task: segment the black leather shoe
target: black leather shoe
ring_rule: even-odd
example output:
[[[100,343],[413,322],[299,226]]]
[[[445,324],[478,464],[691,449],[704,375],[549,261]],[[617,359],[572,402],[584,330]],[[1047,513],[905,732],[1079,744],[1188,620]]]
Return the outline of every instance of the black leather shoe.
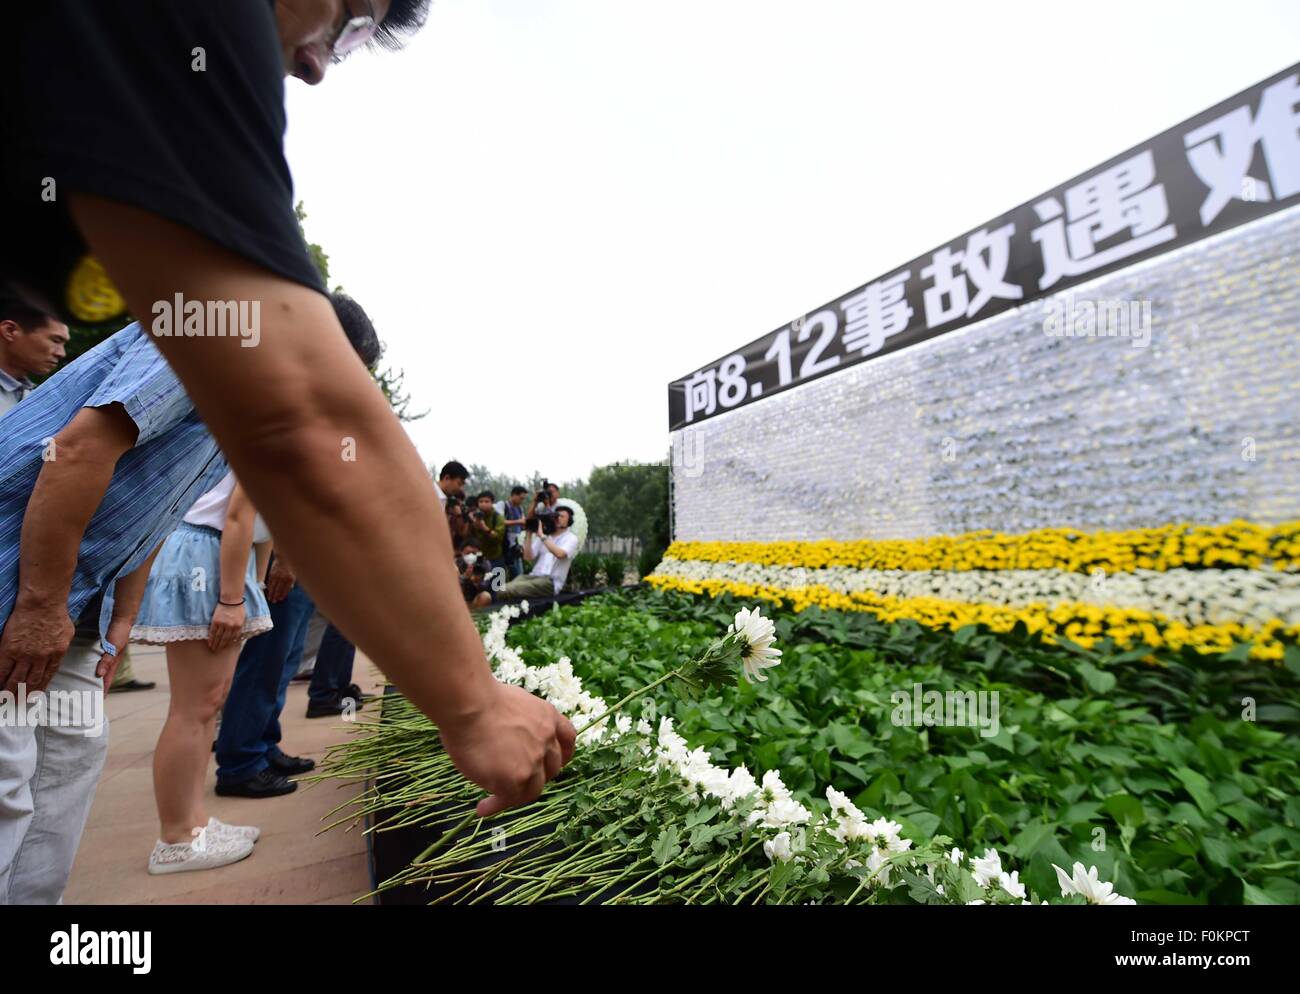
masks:
[[[357,701],[358,706],[373,699],[373,695],[363,693],[359,685],[351,682],[340,694],[341,697],[350,697]]]
[[[285,776],[299,775],[313,770],[316,765],[315,761],[309,758],[289,756],[278,750],[267,754],[267,758],[270,765],[275,771]]]
[[[219,780],[214,791],[220,796],[232,796],[254,798],[262,798],[280,796],[297,790],[298,784],[289,780],[269,766],[250,779],[233,783],[222,784]]]
[[[109,693],[114,693],[153,690],[156,686],[156,682],[150,681],[142,681],[137,679],[133,679],[110,687]]]
[[[306,718],[335,717],[343,716],[346,707],[343,700],[337,699],[333,701],[321,702],[309,701],[306,713]],[[351,710],[355,711],[361,706],[355,701]]]

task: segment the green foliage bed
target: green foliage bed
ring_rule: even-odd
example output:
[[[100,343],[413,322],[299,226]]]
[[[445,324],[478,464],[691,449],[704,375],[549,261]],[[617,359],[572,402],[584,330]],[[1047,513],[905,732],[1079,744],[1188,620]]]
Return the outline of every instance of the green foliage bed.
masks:
[[[917,840],[938,834],[993,847],[1016,858],[1030,889],[1048,895],[1056,889],[1052,865],[1083,861],[1143,903],[1300,903],[1300,740],[1297,736],[1300,696],[1294,655],[1285,667],[1265,667],[1236,658],[1167,657],[1156,667],[1127,655],[1043,645],[1028,637],[964,630],[956,634],[813,611],[778,617],[777,628],[784,657],[765,685],[741,684],[701,701],[660,700],[692,746],[705,746],[719,763],[748,766],[755,775],[778,767],[788,787],[809,798],[822,797],[828,784],[846,792],[867,815],[893,817]],[[588,687],[612,700],[701,650],[736,611],[736,603],[639,590],[594,599],[515,626],[509,639],[534,666],[567,655]],[[972,727],[905,727],[894,724],[892,695],[918,684],[928,690],[997,691],[1000,729],[991,737]],[[1256,720],[1242,720],[1248,698]]]

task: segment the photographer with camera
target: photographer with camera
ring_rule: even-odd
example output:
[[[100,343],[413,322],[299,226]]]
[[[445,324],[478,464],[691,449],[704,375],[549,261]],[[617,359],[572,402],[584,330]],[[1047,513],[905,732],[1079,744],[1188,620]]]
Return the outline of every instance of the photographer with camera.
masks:
[[[462,593],[467,604],[473,604],[479,594],[488,589],[490,564],[486,556],[481,551],[474,539],[467,539],[455,557],[455,561]]]
[[[559,498],[559,488],[557,484],[544,479],[540,488],[534,496],[532,505],[527,513],[526,517],[530,519],[535,518],[539,510],[554,512]]]
[[[463,498],[465,484],[469,475],[468,469],[462,464],[454,459],[445,464],[440,471],[438,480],[434,484],[435,491],[442,505],[445,509],[450,498]]]
[[[459,552],[470,534],[470,526],[464,502],[459,497],[450,495],[446,498],[445,507],[449,530],[451,536],[453,552]]]
[[[563,587],[573,559],[579,548],[579,540],[570,530],[574,515],[572,508],[560,502],[553,510],[544,506],[537,507],[534,514],[525,520],[525,534],[522,548],[524,559],[534,563],[532,572],[509,581],[499,591],[487,590],[479,593],[473,603],[475,607],[484,607],[494,602],[507,602],[535,598],[549,598],[558,594]]]
[[[477,495],[474,506],[468,513],[469,536],[489,562],[491,568],[505,570],[505,550],[506,518],[494,508],[495,496],[490,490],[484,490]]]

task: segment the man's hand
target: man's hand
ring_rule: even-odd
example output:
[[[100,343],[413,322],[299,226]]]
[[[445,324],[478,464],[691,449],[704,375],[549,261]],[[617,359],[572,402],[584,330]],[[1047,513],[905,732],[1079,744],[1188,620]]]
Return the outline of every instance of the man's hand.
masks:
[[[273,560],[268,571],[266,583],[266,595],[269,603],[277,603],[285,599],[296,582],[296,574],[286,560],[281,556],[276,555]]]
[[[102,678],[105,694],[109,691],[124,652],[129,642],[130,634],[134,619],[114,617],[110,623],[106,638],[116,649],[116,655],[104,652],[96,667],[96,675]]]
[[[440,727],[441,742],[455,765],[464,775],[490,794],[477,805],[478,816],[487,817],[507,808],[532,802],[572,757],[576,736],[572,724],[551,705],[519,687],[496,683],[495,699],[461,727]]]
[[[51,608],[27,605],[19,598],[0,636],[0,684],[3,690],[16,694],[20,684],[25,684],[27,693],[44,690],[56,672],[73,638],[75,627],[65,607],[61,605]]]

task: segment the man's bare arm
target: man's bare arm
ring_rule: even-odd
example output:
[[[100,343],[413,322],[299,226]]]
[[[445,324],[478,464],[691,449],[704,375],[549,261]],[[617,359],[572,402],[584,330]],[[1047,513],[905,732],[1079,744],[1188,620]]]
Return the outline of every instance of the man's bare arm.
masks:
[[[107,489],[119,457],[133,445],[139,430],[120,404],[83,409],[51,440],[26,509],[20,539],[18,594],[0,641],[0,684],[11,691],[24,682],[29,690],[42,689],[50,681],[73,636],[73,625],[66,607],[83,535]]]
[[[572,754],[573,728],[551,707],[539,708],[495,682],[460,592],[446,523],[428,472],[378,388],[351,350],[327,299],[145,211],[74,193],[71,209],[92,247],[137,315],[153,314],[153,304],[180,293],[189,301],[260,301],[259,344],[245,348],[238,337],[155,338],[261,513],[326,615],[383,669],[412,701],[439,724],[449,753],[464,773],[496,795],[480,804],[481,815],[536,797]]]

